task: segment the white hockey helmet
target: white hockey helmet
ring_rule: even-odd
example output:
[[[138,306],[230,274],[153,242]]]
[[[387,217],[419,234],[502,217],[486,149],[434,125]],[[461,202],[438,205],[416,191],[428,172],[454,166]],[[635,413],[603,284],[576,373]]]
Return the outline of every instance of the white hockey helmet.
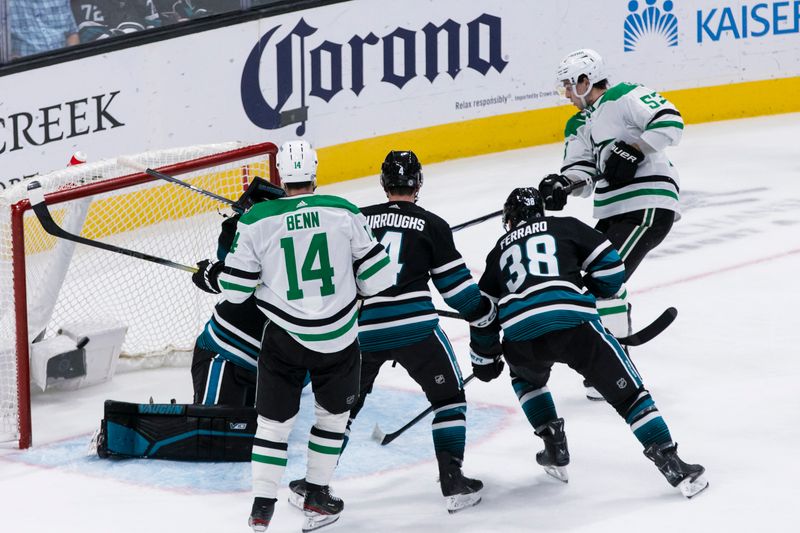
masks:
[[[283,143],[280,147],[277,156],[276,164],[282,184],[289,183],[301,183],[310,182],[316,185],[316,178],[318,161],[316,152],[308,142],[304,140],[294,140]]]
[[[585,74],[591,86],[607,78],[606,66],[602,58],[596,51],[587,48],[577,50],[572,52],[562,59],[559,65],[557,73],[557,78],[560,85],[567,81],[574,87],[578,84],[579,78]]]

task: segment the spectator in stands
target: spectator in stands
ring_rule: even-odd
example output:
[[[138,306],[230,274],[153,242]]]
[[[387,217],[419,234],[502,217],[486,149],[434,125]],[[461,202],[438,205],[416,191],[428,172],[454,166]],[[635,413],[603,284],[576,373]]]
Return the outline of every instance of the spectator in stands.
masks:
[[[99,39],[114,37],[159,26],[158,13],[153,11],[152,4],[147,0],[71,0],[73,14],[78,25],[78,30],[81,42],[87,42]]]
[[[78,33],[76,23],[71,10],[69,0],[9,0],[8,7],[8,18],[11,40],[11,55],[12,59],[57,49],[79,43]]]

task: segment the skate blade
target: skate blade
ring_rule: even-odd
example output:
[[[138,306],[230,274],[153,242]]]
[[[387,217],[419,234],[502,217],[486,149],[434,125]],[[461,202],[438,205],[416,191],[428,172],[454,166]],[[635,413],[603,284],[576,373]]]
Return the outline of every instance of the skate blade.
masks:
[[[550,466],[542,466],[547,474],[556,479],[565,483],[568,483],[568,475],[566,467]]]
[[[679,483],[678,487],[683,495],[688,499],[690,499],[706,489],[709,485],[709,483],[704,476],[699,476],[693,480],[690,478],[685,479]]]
[[[446,497],[446,506],[448,513],[453,514],[462,510],[476,505],[481,502],[482,498],[479,492],[477,493],[459,494]]]
[[[305,511],[305,521],[301,531],[308,532],[317,530],[332,524],[340,518],[340,514],[330,515],[322,514],[314,512]]]
[[[299,494],[295,492],[290,490],[289,493],[288,500],[291,505],[302,511],[304,509],[304,505],[305,495],[303,494]]]
[[[605,398],[599,392],[596,388],[592,387],[585,387],[585,394],[587,399],[591,401],[605,401]]]

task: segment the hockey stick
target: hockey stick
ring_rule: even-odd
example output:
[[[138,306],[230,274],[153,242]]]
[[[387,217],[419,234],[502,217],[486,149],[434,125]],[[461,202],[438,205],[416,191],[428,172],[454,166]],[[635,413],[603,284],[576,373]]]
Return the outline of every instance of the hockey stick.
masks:
[[[499,210],[476,218],[471,220],[451,227],[451,231],[455,232],[460,230],[477,224],[495,217],[502,215],[503,211]]]
[[[43,189],[38,181],[33,181],[27,185],[31,206],[41,225],[46,232],[56,237],[82,244],[121,254],[177,269],[193,273],[197,272],[198,268],[174,262],[170,260],[123,248],[102,242],[82,237],[66,231],[55,222],[45,202]]]
[[[677,316],[677,309],[673,307],[669,307],[664,311],[652,322],[637,332],[630,335],[631,336],[617,338],[620,344],[628,346],[638,346],[648,342],[664,331],[674,321]]]
[[[647,343],[665,330],[675,319],[677,315],[677,309],[673,307],[669,307],[664,311],[652,322],[640,330],[626,337],[617,337],[618,343],[628,346],[638,346]],[[455,312],[443,310],[436,310],[438,315],[446,318],[463,319],[461,315]]]
[[[220,202],[231,206],[237,213],[241,213],[245,210],[236,202],[207,190],[200,188],[169,175],[157,171],[130,159],[125,157],[118,157],[117,162],[122,165],[145,173],[151,176],[189,189],[195,192],[212,198]]]
[[[134,161],[128,158],[121,157],[117,159],[118,163],[143,172],[151,176],[189,189],[200,194],[213,198],[223,203],[230,205],[235,212],[241,214],[254,202],[259,198],[271,200],[285,196],[285,191],[281,188],[258,176],[255,176],[248,186],[246,191],[238,201],[234,201],[171,176],[149,168]]]
[[[455,232],[488,220],[492,218],[500,216],[503,214],[503,210],[499,210],[451,227],[451,231]],[[577,189],[589,184],[589,182],[584,181],[582,182],[575,182],[564,188],[566,193],[568,194]],[[591,183],[593,183],[600,179],[603,176],[597,176],[591,179]]]
[[[378,442],[383,446],[388,444],[394,440],[407,430],[429,414],[434,410],[434,406],[429,406],[410,421],[402,427],[395,431],[387,434],[382,431],[377,423],[374,428],[372,434],[372,439]],[[462,387],[467,385],[475,376],[471,373],[464,381]]]

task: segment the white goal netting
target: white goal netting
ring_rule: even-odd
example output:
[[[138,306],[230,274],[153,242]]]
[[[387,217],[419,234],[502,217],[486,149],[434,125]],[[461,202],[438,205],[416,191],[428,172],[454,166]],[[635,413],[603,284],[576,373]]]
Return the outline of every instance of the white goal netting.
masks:
[[[187,272],[54,237],[45,232],[33,212],[25,209],[28,181],[11,186],[0,195],[0,441],[18,440],[25,445],[29,413],[27,352],[33,339],[53,336],[64,324],[94,322],[128,327],[120,358],[131,364],[154,366],[162,364],[166,356],[177,351],[190,351],[204,323],[208,320],[217,297],[197,290]],[[68,232],[194,267],[198,260],[215,256],[222,215],[231,211],[223,203],[172,183],[154,179],[126,165],[121,158],[85,163],[33,178],[41,183],[54,220]],[[148,152],[125,157],[147,167],[156,169],[235,201],[256,175],[269,180],[275,148],[271,143],[247,146],[237,142]]]

